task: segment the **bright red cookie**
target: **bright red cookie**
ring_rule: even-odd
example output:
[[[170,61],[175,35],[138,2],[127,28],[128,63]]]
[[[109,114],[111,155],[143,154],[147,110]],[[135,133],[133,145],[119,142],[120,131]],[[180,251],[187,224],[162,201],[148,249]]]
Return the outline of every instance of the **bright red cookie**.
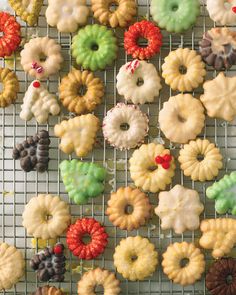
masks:
[[[149,21],[144,20],[140,22],[137,22],[131,26],[129,28],[127,32],[125,32],[124,37],[124,46],[127,53],[128,54],[132,55],[133,58],[142,60],[151,58],[153,56],[159,52],[162,45],[162,35],[160,29],[151,22]],[[140,47],[138,44],[138,39],[140,38],[144,38],[148,40],[148,45],[145,47]]]
[[[68,228],[66,241],[68,245],[69,250],[76,256],[82,259],[90,260],[95,258],[102,253],[103,253],[108,242],[108,236],[104,228],[99,222],[92,218],[83,218],[78,220]],[[85,235],[90,235],[91,240],[88,244],[84,243],[82,239]]]
[[[17,48],[19,45],[21,41],[20,30],[20,25],[16,20],[14,16],[12,16],[8,13],[4,12],[0,12],[0,30],[3,34],[3,35],[0,39],[0,57],[10,56]]]

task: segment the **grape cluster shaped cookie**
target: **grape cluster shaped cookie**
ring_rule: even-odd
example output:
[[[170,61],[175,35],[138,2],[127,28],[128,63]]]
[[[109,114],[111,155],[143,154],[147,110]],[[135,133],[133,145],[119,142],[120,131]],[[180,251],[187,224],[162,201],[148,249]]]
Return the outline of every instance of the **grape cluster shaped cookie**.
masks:
[[[13,159],[18,160],[16,159],[20,159],[20,165],[22,169],[26,172],[29,172],[35,169],[38,172],[44,172],[48,169],[49,155],[49,146],[50,142],[49,135],[48,131],[44,130],[42,130],[35,134],[32,138],[32,136],[29,137],[21,143],[16,145],[16,146],[13,150]]]
[[[89,198],[94,198],[101,194],[104,190],[104,186],[103,182],[106,176],[106,169],[97,164],[85,162],[81,162],[75,159],[71,160],[72,161],[65,160],[60,163],[60,168],[61,176],[67,192],[70,198],[77,204],[86,204]]]
[[[34,255],[30,261],[30,266],[37,272],[37,276],[39,280],[44,282],[51,281],[60,282],[64,281],[64,274],[66,270],[65,267],[65,261],[66,259],[64,255],[64,245],[60,243],[58,243],[52,248],[53,247],[48,247],[41,251],[35,255]]]

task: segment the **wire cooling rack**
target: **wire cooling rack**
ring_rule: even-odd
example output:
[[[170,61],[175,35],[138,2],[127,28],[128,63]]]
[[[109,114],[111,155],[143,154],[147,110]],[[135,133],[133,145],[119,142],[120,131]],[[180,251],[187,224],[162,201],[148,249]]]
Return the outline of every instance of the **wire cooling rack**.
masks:
[[[74,220],[83,216],[92,216],[104,224],[109,235],[109,243],[104,254],[92,261],[85,262],[74,257],[67,251],[67,269],[65,282],[55,285],[59,286],[68,294],[76,294],[77,281],[86,270],[99,266],[114,271],[113,258],[114,249],[121,239],[128,236],[142,235],[154,243],[161,259],[161,254],[172,241],[197,241],[200,235],[199,231],[187,232],[182,235],[176,235],[171,231],[163,232],[160,227],[160,222],[157,217],[153,216],[149,223],[135,231],[129,232],[115,228],[108,220],[105,211],[110,192],[122,186],[132,185],[129,170],[128,161],[133,151],[119,151],[113,148],[106,143],[100,131],[94,150],[83,160],[104,164],[108,171],[108,178],[104,194],[100,197],[91,200],[88,205],[79,206],[70,202],[60,178],[58,166],[61,160],[69,157],[58,150],[58,140],[53,135],[53,128],[56,123],[71,115],[65,110],[57,117],[50,117],[47,125],[37,125],[34,119],[26,123],[19,118],[20,106],[22,102],[22,98],[30,83],[31,79],[23,71],[19,63],[19,57],[16,52],[12,58],[0,59],[0,65],[11,68],[17,73],[20,83],[20,90],[16,104],[0,111],[0,181],[0,232],[1,240],[14,245],[23,252],[26,262],[25,276],[13,289],[3,292],[3,294],[29,294],[38,286],[44,284],[38,282],[35,273],[29,268],[29,260],[39,247],[38,242],[34,250],[32,246],[31,237],[27,236],[22,224],[22,217],[23,208],[30,198],[40,193],[49,193],[60,196],[66,201],[70,203],[72,218]],[[13,146],[27,136],[35,134],[39,129],[48,129],[51,137],[50,163],[48,173],[39,174],[35,172],[23,173],[19,166],[19,162],[13,160],[11,156]],[[184,287],[173,284],[163,273],[160,266],[150,279],[138,282],[129,282],[117,273],[117,277],[121,282],[122,294],[168,294],[201,295],[209,294],[205,287],[204,275],[195,285]],[[45,0],[36,28],[29,28],[17,18],[22,25],[22,34],[25,40],[35,36],[49,36],[61,44],[65,61],[59,75],[53,76],[45,80],[50,92],[57,93],[59,81],[75,65],[70,53],[70,47],[72,35],[58,33],[56,29],[48,27],[44,17],[47,4]],[[224,156],[224,166],[218,178],[231,171],[236,167],[236,123],[229,124],[222,121],[207,118],[205,127],[200,137],[207,138],[217,144]],[[201,4],[201,13],[194,28],[183,35],[172,35],[164,32],[164,43],[160,55],[155,56],[151,61],[160,72],[164,57],[171,51],[179,47],[186,47],[198,50],[198,43],[204,32],[215,25],[208,16],[205,5]],[[96,109],[95,113],[101,120],[108,110],[124,99],[116,93],[116,75],[121,65],[129,60],[123,49],[123,30],[117,28],[116,33],[119,44],[119,53],[115,64],[109,67],[104,71],[95,73],[104,81],[106,92],[102,105]],[[148,114],[150,121],[150,129],[147,142],[155,141],[163,143],[172,150],[173,155],[177,155],[180,147],[165,140],[158,127],[158,115],[163,103],[172,95],[177,94],[166,87],[162,79],[163,88],[159,98],[156,98],[154,103],[141,106],[142,110]],[[188,178],[184,177],[178,166],[172,185],[179,183],[187,187],[196,189],[200,193],[201,199],[206,207],[200,219],[217,217],[213,202],[206,199],[205,190],[210,183],[193,182]],[[149,10],[149,0],[138,0],[138,20],[145,18],[150,19]],[[155,207],[158,201],[157,194],[149,194],[151,202]],[[215,77],[216,73],[212,68],[208,68],[207,80]],[[0,0],[0,9],[6,9],[7,0]],[[210,254],[206,253],[207,269],[212,260]],[[196,98],[202,93],[202,87],[193,92]],[[227,74],[231,75],[236,71],[235,65]],[[60,240],[65,242],[65,237],[61,236]],[[100,289],[96,294],[103,294]],[[91,17],[89,23],[94,21]]]

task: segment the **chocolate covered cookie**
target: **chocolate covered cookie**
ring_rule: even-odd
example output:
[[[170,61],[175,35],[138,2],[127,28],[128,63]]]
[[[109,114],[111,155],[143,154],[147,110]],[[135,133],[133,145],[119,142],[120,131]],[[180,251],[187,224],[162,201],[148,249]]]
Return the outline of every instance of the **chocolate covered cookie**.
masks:
[[[48,131],[44,130],[42,130],[35,134],[32,138],[32,136],[29,137],[21,143],[17,144],[15,148],[13,150],[13,159],[17,160],[18,158],[20,161],[20,165],[22,169],[26,172],[29,172],[35,170],[38,172],[44,172],[48,169],[49,155],[49,148],[50,142],[49,135]]]

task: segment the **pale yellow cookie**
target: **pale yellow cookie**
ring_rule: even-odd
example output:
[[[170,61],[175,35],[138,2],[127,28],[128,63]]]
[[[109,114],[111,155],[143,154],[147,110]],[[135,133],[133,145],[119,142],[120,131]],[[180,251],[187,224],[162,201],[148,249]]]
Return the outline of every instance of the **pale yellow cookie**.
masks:
[[[158,254],[156,250],[154,245],[147,239],[140,236],[136,236],[134,237],[130,237],[121,240],[120,244],[115,248],[115,252],[113,256],[114,260],[114,264],[118,272],[122,274],[123,277],[131,281],[139,280],[143,280],[151,275],[156,269],[158,262]]]
[[[163,132],[166,138],[175,143],[186,143],[190,140],[195,139],[198,134],[199,134],[204,126],[205,117],[204,113],[204,109],[200,101],[189,94],[180,94],[176,96],[170,97],[168,101],[164,103],[162,110],[159,113],[159,123],[161,131]]]
[[[70,223],[71,217],[69,211],[69,207],[67,203],[61,200],[58,196],[54,196],[47,194],[39,194],[38,196],[31,198],[25,207],[24,211],[22,215],[23,222],[22,223],[27,230],[27,234],[35,238],[39,238],[44,240],[57,238],[59,236],[65,231]]]
[[[108,216],[110,221],[116,226],[122,229],[131,230],[136,229],[145,224],[145,223],[150,216],[151,205],[147,196],[141,191],[137,188],[133,189],[130,187],[121,187],[114,193],[112,193],[110,198],[108,202],[108,207],[106,213]],[[130,206],[132,208],[132,212],[127,211]]]
[[[219,149],[214,144],[210,142],[206,139],[202,140],[200,138],[195,141],[191,141],[183,147],[180,151],[180,155],[178,159],[181,165],[181,169],[183,170],[185,176],[190,176],[192,180],[197,181],[202,181],[211,180],[218,175],[219,171],[223,166],[222,160],[222,156]]]
[[[161,220],[161,227],[163,230],[170,229],[174,229],[175,233],[180,234],[187,230],[196,230],[199,226],[199,216],[204,209],[204,207],[200,200],[198,192],[194,190],[186,188],[180,185],[176,185],[169,191],[159,192],[159,205],[155,208],[155,212]]]
[[[168,277],[171,281],[172,279],[174,283],[185,286],[186,285],[190,285],[194,283],[201,278],[201,276],[205,269],[205,263],[204,256],[201,252],[199,248],[195,247],[194,243],[190,243],[184,242],[180,243],[176,243],[169,245],[166,251],[163,255],[163,262],[162,260],[163,271]],[[182,266],[181,262],[187,258],[187,264]]]
[[[226,77],[224,73],[220,72],[217,77],[212,80],[206,81],[203,86],[205,94],[201,95],[200,99],[207,111],[208,117],[219,118],[228,121],[232,121],[236,115],[236,76],[232,77]]]
[[[120,290],[119,284],[120,284],[113,273],[108,271],[109,270],[104,270],[100,268],[96,268],[85,273],[83,275],[78,283],[78,295],[94,295],[95,290],[96,286],[101,285],[103,288],[104,295],[116,295],[120,294],[121,288]]]
[[[135,150],[132,156],[129,161],[130,165],[130,170],[131,178],[134,182],[137,187],[141,188],[145,191],[149,191],[155,193],[160,190],[164,190],[167,185],[171,183],[171,180],[174,175],[175,166],[174,159],[170,154],[170,152],[167,148],[166,150],[163,145],[152,143],[148,144],[143,144],[139,149]],[[161,157],[162,158],[166,156],[171,157],[168,167],[163,167],[163,165],[156,162],[156,157]]]
[[[24,270],[25,264],[24,259],[22,253],[13,246],[9,245],[6,243],[0,243],[0,291],[5,291],[3,290],[11,289],[20,279],[24,274]]]
[[[96,134],[99,128],[99,119],[92,114],[86,114],[88,115],[83,115],[67,120],[62,121],[60,124],[55,125],[54,130],[55,136],[61,138],[61,142],[59,147],[64,153],[69,154],[75,152],[78,157],[83,157],[87,155],[92,149],[93,145],[95,141]]]
[[[199,241],[201,247],[205,249],[212,249],[212,256],[216,259],[223,257],[225,255],[229,254],[232,249],[236,243],[236,220],[231,218],[219,218],[215,219],[206,219],[201,222],[200,228],[203,234]]]
[[[206,74],[205,65],[200,56],[195,50],[191,50],[188,48],[180,48],[170,52],[168,56],[165,58],[165,62],[162,66],[162,75],[165,80],[165,83],[170,86],[173,90],[177,90],[181,92],[190,91],[196,88],[203,83]]]

